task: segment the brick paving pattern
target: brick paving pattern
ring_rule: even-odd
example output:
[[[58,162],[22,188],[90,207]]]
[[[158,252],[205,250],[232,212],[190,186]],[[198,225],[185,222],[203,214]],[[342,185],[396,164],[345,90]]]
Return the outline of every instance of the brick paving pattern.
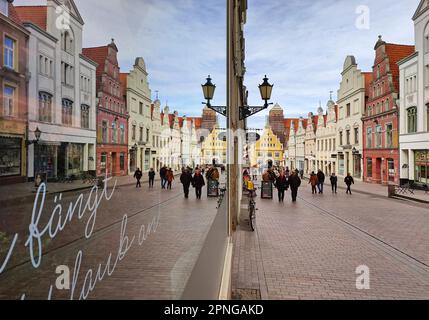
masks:
[[[312,196],[309,188],[305,186],[300,193],[300,198],[297,204],[291,204],[289,193],[284,205],[274,201],[258,199],[257,232],[251,234],[246,227],[242,227],[234,236],[235,245],[233,267],[233,289],[249,289],[260,290],[263,298],[265,290],[268,299],[429,299],[429,233],[429,210],[420,206],[415,206],[395,200],[383,199],[378,196],[356,194],[351,197],[340,191],[338,195],[327,193],[322,196]],[[370,270],[370,290],[356,290],[356,267],[366,265]]]

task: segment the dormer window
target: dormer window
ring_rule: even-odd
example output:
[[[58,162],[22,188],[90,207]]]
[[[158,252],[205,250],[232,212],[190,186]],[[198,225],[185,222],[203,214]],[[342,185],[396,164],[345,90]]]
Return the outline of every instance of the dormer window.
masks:
[[[9,10],[8,12],[9,5],[7,0],[0,0],[0,13],[6,16],[9,16]]]

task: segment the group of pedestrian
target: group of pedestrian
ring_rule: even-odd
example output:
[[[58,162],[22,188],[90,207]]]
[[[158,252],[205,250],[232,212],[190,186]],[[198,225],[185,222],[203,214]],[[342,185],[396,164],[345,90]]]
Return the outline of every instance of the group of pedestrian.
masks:
[[[194,176],[192,176],[192,170],[190,170],[190,168],[183,169],[181,175],[180,180],[183,186],[184,195],[187,200],[189,197],[190,186],[192,185],[193,189],[194,187],[196,192],[196,197],[199,201],[202,197],[202,189],[205,185],[205,181],[201,171],[197,166]]]
[[[160,169],[161,188],[164,189],[171,190],[172,188],[172,184],[175,178],[174,177],[174,172],[172,169],[165,166]]]
[[[318,194],[316,193],[323,194],[324,192],[324,186],[326,177],[324,173],[323,173],[320,169],[316,175],[314,171],[313,171],[310,176],[309,183],[311,185],[312,189],[312,194]]]

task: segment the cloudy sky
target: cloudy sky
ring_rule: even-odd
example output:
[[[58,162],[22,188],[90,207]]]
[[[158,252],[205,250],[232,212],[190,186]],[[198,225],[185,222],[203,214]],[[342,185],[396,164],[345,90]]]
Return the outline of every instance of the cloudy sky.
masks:
[[[330,91],[337,92],[344,60],[347,55],[355,55],[361,70],[370,71],[374,58],[373,48],[379,34],[386,42],[409,44],[414,44],[413,24],[411,18],[421,0],[248,0],[249,8],[245,34],[246,40],[246,59],[247,73],[245,81],[249,91],[249,103],[253,105],[261,103],[257,87],[266,73],[275,86],[272,100],[284,107],[288,116],[304,116],[317,109],[320,100],[325,107]],[[84,34],[84,46],[96,46],[108,44],[113,37],[118,45],[121,70],[125,72],[132,68],[136,56],[144,56],[147,65],[154,99],[156,89],[163,104],[168,103],[171,109],[178,110],[181,115],[196,116],[201,115],[202,99],[201,85],[207,75],[211,75],[218,88],[214,103],[225,104],[225,33],[225,0],[75,0],[85,21]],[[252,127],[263,126],[266,113],[262,113],[249,122]],[[15,0],[15,5],[44,3],[44,0]]]

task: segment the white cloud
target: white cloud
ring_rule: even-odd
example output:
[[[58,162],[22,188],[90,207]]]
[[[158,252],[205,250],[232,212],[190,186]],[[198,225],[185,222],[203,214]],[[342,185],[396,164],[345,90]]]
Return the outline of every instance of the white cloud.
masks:
[[[253,105],[261,103],[257,87],[266,73],[274,84],[273,101],[282,104],[289,116],[306,115],[317,108],[320,100],[324,106],[331,90],[337,92],[344,59],[349,54],[355,55],[360,68],[365,71],[370,71],[374,58],[373,47],[380,33],[386,42],[413,44],[413,23],[411,18],[420,0],[346,0],[268,0],[249,0],[248,20],[245,31],[246,41],[247,74],[245,80],[249,93],[249,103]],[[95,46],[107,44],[114,37],[119,49],[119,57],[122,71],[127,72],[132,66],[136,56],[143,56],[147,63],[152,91],[159,90],[161,100],[169,102],[171,108],[176,109],[182,114],[201,115],[202,94],[200,85],[210,73],[218,87],[214,103],[225,104],[226,35],[225,28],[225,0],[202,1],[198,0],[75,0],[85,21],[84,34],[84,46]],[[363,4],[370,8],[370,30],[358,30],[355,26],[356,8]],[[264,126],[266,112],[249,121],[250,126]],[[14,0],[17,5],[24,3],[37,4],[39,0]]]

